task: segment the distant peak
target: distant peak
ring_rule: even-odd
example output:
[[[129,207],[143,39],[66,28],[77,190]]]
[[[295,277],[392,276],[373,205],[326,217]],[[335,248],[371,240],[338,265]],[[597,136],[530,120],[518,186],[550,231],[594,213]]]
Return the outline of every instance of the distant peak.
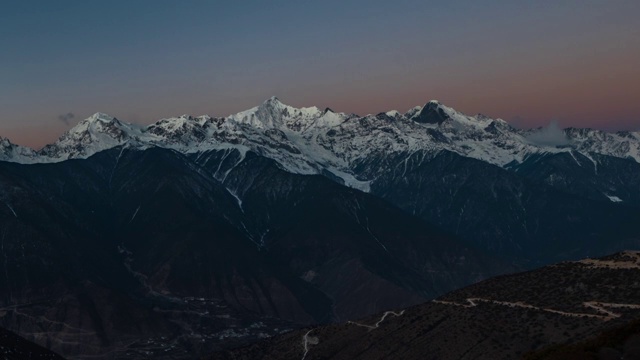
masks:
[[[264,102],[264,104],[279,105],[284,105],[277,96],[272,96]]]
[[[430,100],[424,105],[423,109],[426,108],[433,109],[442,108],[446,108],[446,106],[437,100]]]
[[[445,107],[440,104],[437,100],[431,100],[417,113],[410,119],[420,123],[440,124],[450,118],[449,114],[445,111]]]
[[[96,113],[92,115],[88,118],[85,120],[92,121],[98,121],[109,122],[114,120],[118,120],[116,118],[105,113],[100,112],[96,112]]]
[[[0,145],[4,147],[8,147],[13,145],[9,139],[4,137],[0,136]]]

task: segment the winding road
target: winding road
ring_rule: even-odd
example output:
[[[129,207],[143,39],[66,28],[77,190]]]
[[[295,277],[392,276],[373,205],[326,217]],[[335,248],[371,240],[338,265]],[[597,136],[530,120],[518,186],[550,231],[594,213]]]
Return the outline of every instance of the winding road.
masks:
[[[433,303],[449,305],[470,308],[478,306],[478,304],[482,302],[511,307],[516,307],[536,310],[558,314],[563,316],[578,317],[586,317],[599,319],[603,321],[608,321],[619,317],[622,315],[606,309],[615,308],[640,309],[640,304],[630,304],[610,303],[594,301],[583,302],[583,307],[592,308],[603,315],[584,313],[578,313],[568,312],[547,308],[539,307],[521,302],[509,302],[480,298],[467,298],[466,303],[462,303],[439,300],[432,300]]]

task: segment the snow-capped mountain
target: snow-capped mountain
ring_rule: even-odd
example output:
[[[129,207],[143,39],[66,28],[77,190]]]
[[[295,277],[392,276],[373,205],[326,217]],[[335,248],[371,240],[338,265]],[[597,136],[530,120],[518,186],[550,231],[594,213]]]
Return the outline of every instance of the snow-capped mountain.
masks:
[[[147,142],[140,139],[146,136],[146,129],[132,124],[123,123],[111,116],[101,113],[97,113],[80,122],[74,127],[62,136],[53,144],[45,146],[40,152],[42,157],[51,161],[60,161],[77,158],[86,158],[98,152],[112,148],[120,145],[127,144],[134,146],[147,146]]]
[[[440,151],[445,150],[503,167],[521,163],[528,157],[535,154],[579,153],[595,162],[592,153],[632,159],[640,162],[640,134],[632,132],[609,133],[591,129],[574,129],[558,130],[561,141],[544,141],[546,129],[524,130],[515,129],[503,120],[490,118],[483,115],[467,116],[434,100],[403,113],[396,111],[364,116],[334,112],[330,109],[321,110],[316,107],[296,108],[283,104],[274,96],[259,106],[224,118],[182,116],[164,119],[145,127],[125,123],[106,114],[98,113],[81,122],[62,136],[59,140],[37,152],[3,140],[0,156],[2,160],[23,163],[55,162],[76,158],[85,158],[103,150],[122,145],[142,149],[154,146],[173,149],[185,153],[195,153],[225,149],[239,149],[243,154],[250,150],[274,160],[289,172],[301,174],[329,173],[351,187],[367,191],[376,172],[388,170],[383,168],[362,170],[362,164],[370,163],[370,158],[382,155],[422,153],[434,155]]]
[[[47,160],[43,158],[39,158],[37,153],[33,150],[27,147],[22,146],[14,144],[7,138],[0,137],[0,161],[8,161],[22,163],[30,163],[35,162],[38,160]]]
[[[0,326],[25,334],[39,334],[36,340],[69,357],[94,357],[106,354],[129,358],[195,358],[197,351],[207,352],[306,324],[355,318],[387,309],[409,306],[494,274],[537,265],[640,247],[640,169],[637,133],[607,133],[585,129],[559,129],[517,130],[501,119],[464,115],[434,100],[403,113],[392,111],[363,117],[314,107],[297,109],[272,98],[257,107],[223,118],[182,116],[164,119],[148,126],[129,124],[99,112],[68,131],[56,142],[37,151],[0,140],[0,221],[3,232],[0,285],[0,303],[8,314],[0,318]],[[48,299],[59,299],[61,308],[75,311],[53,311]],[[44,167],[21,164],[51,163]],[[120,324],[116,329],[100,324]]]

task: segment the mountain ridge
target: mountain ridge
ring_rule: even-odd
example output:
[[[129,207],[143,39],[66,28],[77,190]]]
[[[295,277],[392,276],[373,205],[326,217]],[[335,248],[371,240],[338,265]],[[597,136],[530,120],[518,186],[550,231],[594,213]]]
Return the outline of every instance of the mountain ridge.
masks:
[[[636,251],[625,251],[600,258],[563,262],[525,272],[498,276],[452,292],[432,301],[402,309],[394,309],[359,320],[295,330],[245,346],[212,354],[207,359],[446,359],[517,359],[532,351],[542,351],[541,356],[532,358],[546,358],[548,346],[554,344],[561,349],[568,344],[584,341],[605,331],[609,332],[630,323],[637,329],[637,319],[640,309],[637,295],[640,272],[640,254]],[[563,359],[603,359],[636,358],[635,356],[621,357],[622,351],[615,357],[568,357],[566,351],[550,358]],[[627,355],[638,354],[627,349]]]
[[[84,159],[109,149],[131,150],[166,149],[186,156],[199,164],[215,158],[215,167],[209,171],[216,180],[223,182],[233,169],[243,164],[249,153],[268,159],[285,172],[298,175],[320,175],[336,183],[380,197],[411,214],[436,225],[459,237],[469,245],[487,250],[507,249],[519,259],[534,260],[532,254],[524,250],[524,245],[549,244],[574,242],[576,246],[572,253],[561,252],[551,259],[546,256],[540,264],[580,256],[598,255],[618,249],[618,245],[633,246],[640,241],[633,225],[623,221],[640,209],[640,134],[628,132],[608,133],[591,129],[559,129],[556,125],[534,130],[517,130],[502,120],[481,115],[467,116],[434,100],[413,108],[404,114],[396,111],[364,116],[340,113],[314,107],[294,108],[273,97],[256,107],[224,118],[185,115],[161,120],[145,127],[126,123],[101,112],[81,122],[54,143],[37,152],[16,146],[5,140],[0,143],[0,160],[26,163],[57,163],[72,159]],[[602,230],[617,223],[615,245],[595,251],[590,245],[606,246],[608,242]],[[227,184],[228,190],[240,204],[245,200],[234,184]],[[549,209],[566,209],[555,213]]]
[[[591,154],[601,154],[640,162],[640,133],[632,132],[608,133],[600,130],[569,128],[562,130],[554,127],[524,130],[516,129],[501,119],[493,119],[481,114],[470,116],[461,113],[434,100],[413,108],[402,114],[397,111],[361,116],[354,114],[338,113],[313,107],[297,108],[284,104],[275,95],[256,107],[225,117],[197,116],[184,115],[160,120],[147,126],[130,124],[103,113],[97,113],[82,121],[65,133],[55,142],[37,150],[13,144],[4,137],[0,143],[0,160],[21,163],[47,163],[87,157],[104,150],[123,145],[140,149],[151,147],[169,148],[184,153],[194,153],[231,148],[245,152],[249,150],[273,159],[287,171],[300,174],[320,174],[329,171],[346,185],[369,192],[369,184],[374,179],[358,173],[354,168],[359,161],[381,153],[389,153],[425,151],[432,153],[446,150],[502,167],[522,164],[529,156],[564,153],[579,153],[592,160],[596,168],[599,162]]]

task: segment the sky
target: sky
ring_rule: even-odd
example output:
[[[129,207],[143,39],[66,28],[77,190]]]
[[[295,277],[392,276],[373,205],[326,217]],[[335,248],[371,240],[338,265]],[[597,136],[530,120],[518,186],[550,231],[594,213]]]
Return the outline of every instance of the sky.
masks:
[[[553,121],[561,126],[590,127],[609,130],[640,130],[640,0],[521,1],[475,0],[443,1],[411,0],[242,1],[92,0],[0,0],[0,135],[16,143],[37,148],[53,141],[74,124],[96,112],[105,112],[125,121],[143,124],[182,114],[224,116],[254,107],[273,95],[293,107],[314,106],[363,115],[391,110],[404,111],[433,99],[468,114],[480,113],[504,119],[520,128],[543,126]]]

